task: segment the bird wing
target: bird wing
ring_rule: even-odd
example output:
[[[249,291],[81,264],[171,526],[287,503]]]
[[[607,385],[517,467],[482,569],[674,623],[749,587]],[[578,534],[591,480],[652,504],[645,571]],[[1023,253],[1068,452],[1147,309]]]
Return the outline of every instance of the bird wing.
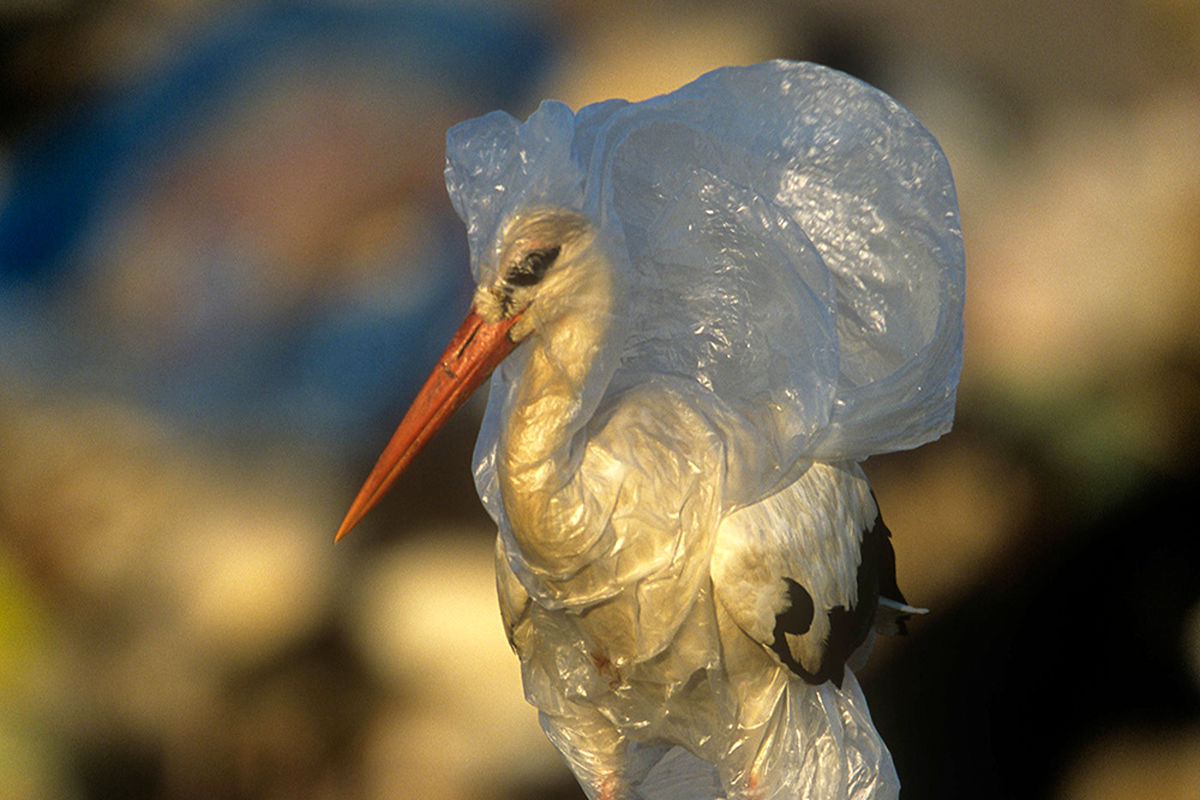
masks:
[[[743,632],[774,652],[793,673],[816,685],[831,680],[840,687],[845,663],[868,638],[874,626],[881,592],[899,625],[902,613],[916,611],[906,604],[895,582],[894,558],[889,533],[879,517],[877,505],[864,474],[855,462],[834,465],[814,463],[796,482],[764,500],[733,512],[721,522],[714,547],[712,573],[715,596]]]

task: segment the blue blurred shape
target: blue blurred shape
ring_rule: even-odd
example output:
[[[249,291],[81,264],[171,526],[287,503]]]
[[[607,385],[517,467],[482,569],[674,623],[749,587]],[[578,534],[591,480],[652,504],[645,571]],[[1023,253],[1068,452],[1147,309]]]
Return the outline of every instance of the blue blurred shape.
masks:
[[[400,116],[405,132],[396,134],[401,151],[419,135],[422,146],[400,157],[419,159],[424,175],[438,170],[432,159],[449,114],[470,114],[518,103],[550,56],[548,29],[526,11],[426,3],[365,5],[267,4],[204,22],[181,50],[128,84],[92,98],[12,149],[0,204],[0,336],[7,341],[0,363],[48,384],[116,395],[161,411],[207,434],[300,434],[352,449],[358,437],[375,437],[393,412],[414,393],[471,295],[461,228],[446,204],[413,194],[399,173],[392,198],[361,198],[417,209],[420,243],[373,252],[374,279],[355,282],[334,271],[319,273],[327,291],[312,293],[305,283],[323,264],[254,263],[253,254],[218,240],[200,219],[197,247],[160,263],[158,218],[137,212],[155,209],[154,176],[167,175],[188,147],[224,125],[239,102],[270,103],[273,92],[315,78],[358,80],[361,102],[412,103]],[[117,251],[117,268],[92,263],[92,254],[130,214],[143,224],[137,262]],[[257,290],[294,279],[292,304],[263,312],[243,290],[250,274]],[[116,332],[86,320],[87,311],[105,304],[103,315],[128,313]],[[184,162],[181,170],[197,176],[222,167]],[[307,184],[300,190],[319,197],[323,187]]]
[[[224,20],[198,33],[190,47],[134,85],[89,101],[52,129],[38,132],[38,137],[18,144],[12,156],[8,190],[0,211],[0,281],[49,282],[63,269],[112,186],[147,157],[160,153],[219,97],[233,90],[251,73],[295,52],[341,51],[406,74],[411,80],[430,82],[475,98],[486,106],[512,104],[545,63],[549,36],[536,20],[475,5],[469,8],[429,4],[393,5],[365,8],[318,4],[294,6],[271,4]]]

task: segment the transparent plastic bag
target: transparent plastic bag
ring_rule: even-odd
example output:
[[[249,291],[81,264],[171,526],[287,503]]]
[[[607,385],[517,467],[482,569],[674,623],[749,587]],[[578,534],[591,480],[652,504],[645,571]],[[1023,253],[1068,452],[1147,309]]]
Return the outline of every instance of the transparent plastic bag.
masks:
[[[524,402],[519,390],[534,346],[557,358],[550,337],[519,348],[496,370],[475,456],[476,487],[500,530],[497,566],[504,621],[521,659],[527,696],[542,712],[543,725],[592,798],[612,794],[613,775],[633,797],[681,798],[708,791],[741,798],[887,798],[898,793],[897,777],[852,673],[841,684],[807,685],[733,634],[714,597],[710,563],[724,518],[793,486],[818,462],[842,464],[928,442],[949,429],[961,365],[964,263],[953,181],[943,153],[925,127],[886,95],[844,74],[816,65],[777,61],[715,71],[672,93],[636,104],[613,100],[572,111],[547,101],[523,124],[501,111],[460,124],[448,133],[446,186],[467,227],[475,278],[486,286],[498,279],[502,235],[518,214],[549,207],[577,213],[595,227],[620,292],[579,312],[603,334],[591,369],[575,372],[544,420],[572,443],[535,490],[546,494],[535,525],[556,530],[574,526],[576,547],[558,560],[531,551],[532,532],[512,523],[502,488],[504,424]],[[724,661],[739,646],[763,662],[762,674],[733,678]],[[863,505],[870,492],[856,466],[840,467]],[[640,435],[640,449],[619,436],[628,429]]]
[[[447,187],[467,227],[476,280],[494,278],[497,234],[507,215],[529,206],[563,206],[598,221],[612,239],[614,257],[628,274],[636,304],[625,324],[638,337],[628,343],[617,386],[654,374],[691,375],[748,421],[780,477],[805,460],[837,461],[919,446],[950,428],[961,365],[965,269],[956,199],[949,166],[936,141],[916,118],[881,92],[841,73],[812,64],[778,62],[716,70],[670,94],[633,104],[614,99],[572,112],[563,104],[547,100],[523,125],[501,111],[462,123],[448,132]],[[747,503],[777,488],[768,475],[759,486],[729,492]]]

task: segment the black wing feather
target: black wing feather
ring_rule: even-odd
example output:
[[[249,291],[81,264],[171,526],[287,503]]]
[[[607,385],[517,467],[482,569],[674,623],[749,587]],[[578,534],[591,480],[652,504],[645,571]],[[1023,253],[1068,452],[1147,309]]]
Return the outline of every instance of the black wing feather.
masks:
[[[787,643],[786,634],[801,635],[809,630],[815,611],[810,593],[800,584],[789,578],[784,579],[788,586],[790,605],[776,617],[772,649],[792,672],[809,683],[818,684],[831,681],[840,688],[846,662],[866,640],[875,621],[881,595],[899,603],[907,603],[897,584],[894,550],[891,543],[891,532],[878,515],[872,526],[864,531],[860,540],[860,560],[857,572],[857,602],[850,609],[839,605],[828,610],[830,630],[818,668],[814,671],[807,670],[792,654]],[[906,633],[903,618],[895,621],[898,632]]]

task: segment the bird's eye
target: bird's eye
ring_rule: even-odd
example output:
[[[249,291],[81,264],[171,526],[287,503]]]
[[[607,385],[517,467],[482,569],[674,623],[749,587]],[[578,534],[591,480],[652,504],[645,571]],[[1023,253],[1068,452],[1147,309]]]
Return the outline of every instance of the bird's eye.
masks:
[[[560,246],[531,250],[519,261],[512,267],[506,277],[508,283],[515,286],[532,286],[539,282],[556,259],[560,252]]]

